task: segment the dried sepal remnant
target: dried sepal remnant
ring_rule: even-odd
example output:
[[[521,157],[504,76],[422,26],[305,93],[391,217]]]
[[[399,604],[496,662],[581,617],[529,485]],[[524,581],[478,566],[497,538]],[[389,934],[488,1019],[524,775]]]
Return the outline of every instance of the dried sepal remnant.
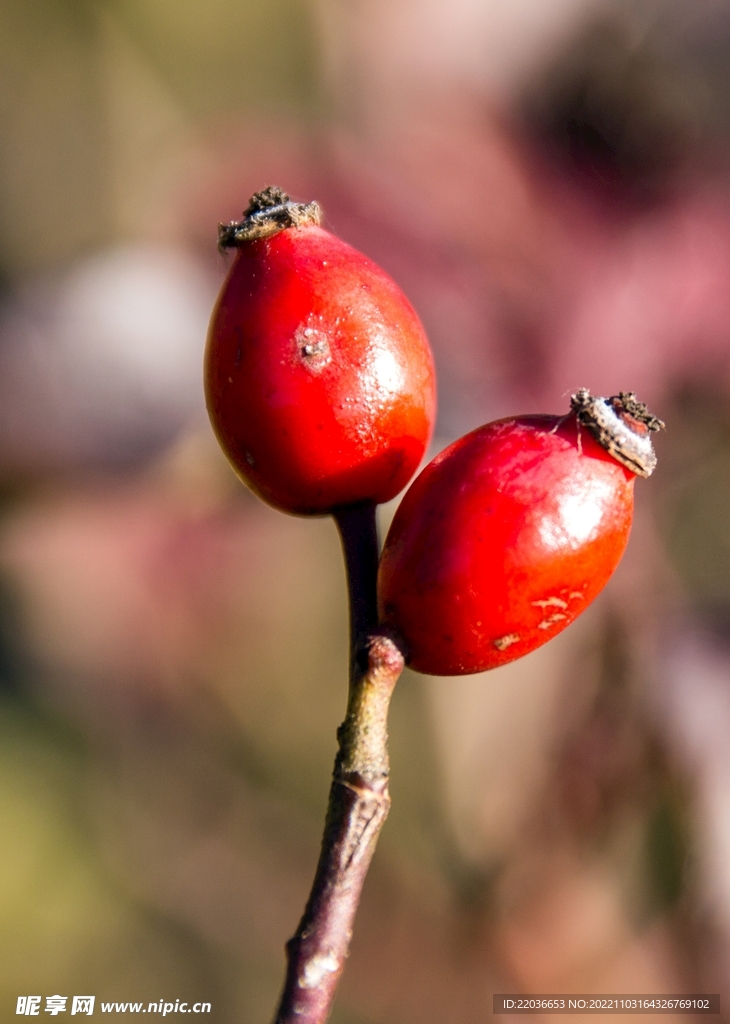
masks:
[[[254,194],[243,213],[241,220],[219,225],[219,249],[235,248],[246,242],[270,237],[280,231],[288,228],[321,223],[322,213],[319,204],[315,201],[306,204],[292,202],[288,194],[276,186],[270,186]]]
[[[586,427],[606,451],[633,472],[642,477],[650,476],[656,465],[656,457],[651,441],[650,434],[663,428],[664,424],[659,418],[650,413],[645,403],[639,402],[634,392],[622,392],[607,399],[599,396],[592,396],[588,390],[583,388],[571,396],[571,408],[580,423]]]
[[[607,400],[615,410],[642,423],[651,431],[657,431],[665,427],[664,422],[650,412],[646,403],[638,401],[634,392],[620,392],[618,396],[612,396]]]

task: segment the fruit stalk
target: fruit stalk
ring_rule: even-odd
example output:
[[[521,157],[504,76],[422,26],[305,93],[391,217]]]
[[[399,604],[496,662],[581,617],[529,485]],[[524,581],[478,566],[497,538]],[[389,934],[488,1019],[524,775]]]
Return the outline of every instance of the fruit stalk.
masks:
[[[338,731],[339,747],[335,762],[320,856],[311,893],[296,934],[287,944],[287,973],[275,1024],[325,1024],[349,950],[353,924],[366,874],[382,827],[390,807],[388,788],[387,714],[393,689],[404,667],[404,656],[391,638],[377,629],[376,585],[378,554],[374,504],[364,504],[340,510],[334,514],[341,536],[347,571],[350,611],[350,686],[346,716]]]

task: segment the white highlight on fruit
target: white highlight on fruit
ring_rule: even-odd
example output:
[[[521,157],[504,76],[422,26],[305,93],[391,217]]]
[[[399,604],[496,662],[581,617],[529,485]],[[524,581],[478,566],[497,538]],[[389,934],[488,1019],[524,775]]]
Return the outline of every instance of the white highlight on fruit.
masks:
[[[564,496],[558,507],[557,515],[544,518],[539,527],[541,538],[546,547],[557,549],[563,547],[567,541],[574,548],[589,540],[596,531],[603,517],[604,511],[613,496],[613,482],[609,479],[596,478],[582,481],[579,489]]]
[[[385,347],[378,347],[375,352],[370,366],[377,388],[390,393],[398,393],[402,390],[404,381],[403,369],[394,353]]]

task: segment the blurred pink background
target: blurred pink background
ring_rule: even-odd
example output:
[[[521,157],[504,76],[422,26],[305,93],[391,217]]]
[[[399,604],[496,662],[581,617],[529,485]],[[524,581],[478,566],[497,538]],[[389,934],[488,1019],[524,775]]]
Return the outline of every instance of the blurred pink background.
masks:
[[[0,1003],[9,1017],[20,994],[94,993],[99,1000],[207,999],[216,1022],[269,1020],[283,976],[283,944],[297,925],[313,872],[347,680],[346,595],[338,541],[331,521],[289,518],[262,505],[238,483],[217,449],[203,408],[201,362],[209,312],[227,265],[216,249],[216,223],[239,217],[252,192],[271,182],[324,206],[325,225],[381,263],[401,284],[422,317],[435,351],[441,393],[434,453],[459,435],[499,415],[566,410],[570,392],[635,390],[667,423],[654,478],[637,483],[637,520],[625,560],[599,601],[567,632],[527,658],[489,674],[450,680],[406,674],[396,688],[391,729],[393,807],[369,878],[332,1024],[477,1024],[492,1015],[492,993],[718,993],[730,999],[730,89],[730,1],[458,0],[211,0],[1,1],[0,6],[0,950]]]

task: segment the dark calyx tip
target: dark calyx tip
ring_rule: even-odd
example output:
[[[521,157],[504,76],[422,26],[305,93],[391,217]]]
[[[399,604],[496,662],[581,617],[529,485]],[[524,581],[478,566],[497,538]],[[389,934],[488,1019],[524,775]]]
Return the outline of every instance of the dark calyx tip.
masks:
[[[270,237],[282,230],[314,224],[318,225],[321,221],[321,209],[316,201],[306,204],[292,202],[288,194],[276,186],[270,186],[254,194],[239,223],[234,221],[227,224],[219,224],[218,231],[219,236],[218,245],[220,250],[237,247],[246,242]]]
[[[584,425],[608,453],[634,473],[643,477],[650,476],[656,465],[656,457],[650,438],[651,433],[664,428],[664,423],[650,412],[645,403],[639,402],[634,392],[621,392],[617,395],[606,398],[591,395],[587,389],[581,389],[571,396],[571,408],[580,424]]]

